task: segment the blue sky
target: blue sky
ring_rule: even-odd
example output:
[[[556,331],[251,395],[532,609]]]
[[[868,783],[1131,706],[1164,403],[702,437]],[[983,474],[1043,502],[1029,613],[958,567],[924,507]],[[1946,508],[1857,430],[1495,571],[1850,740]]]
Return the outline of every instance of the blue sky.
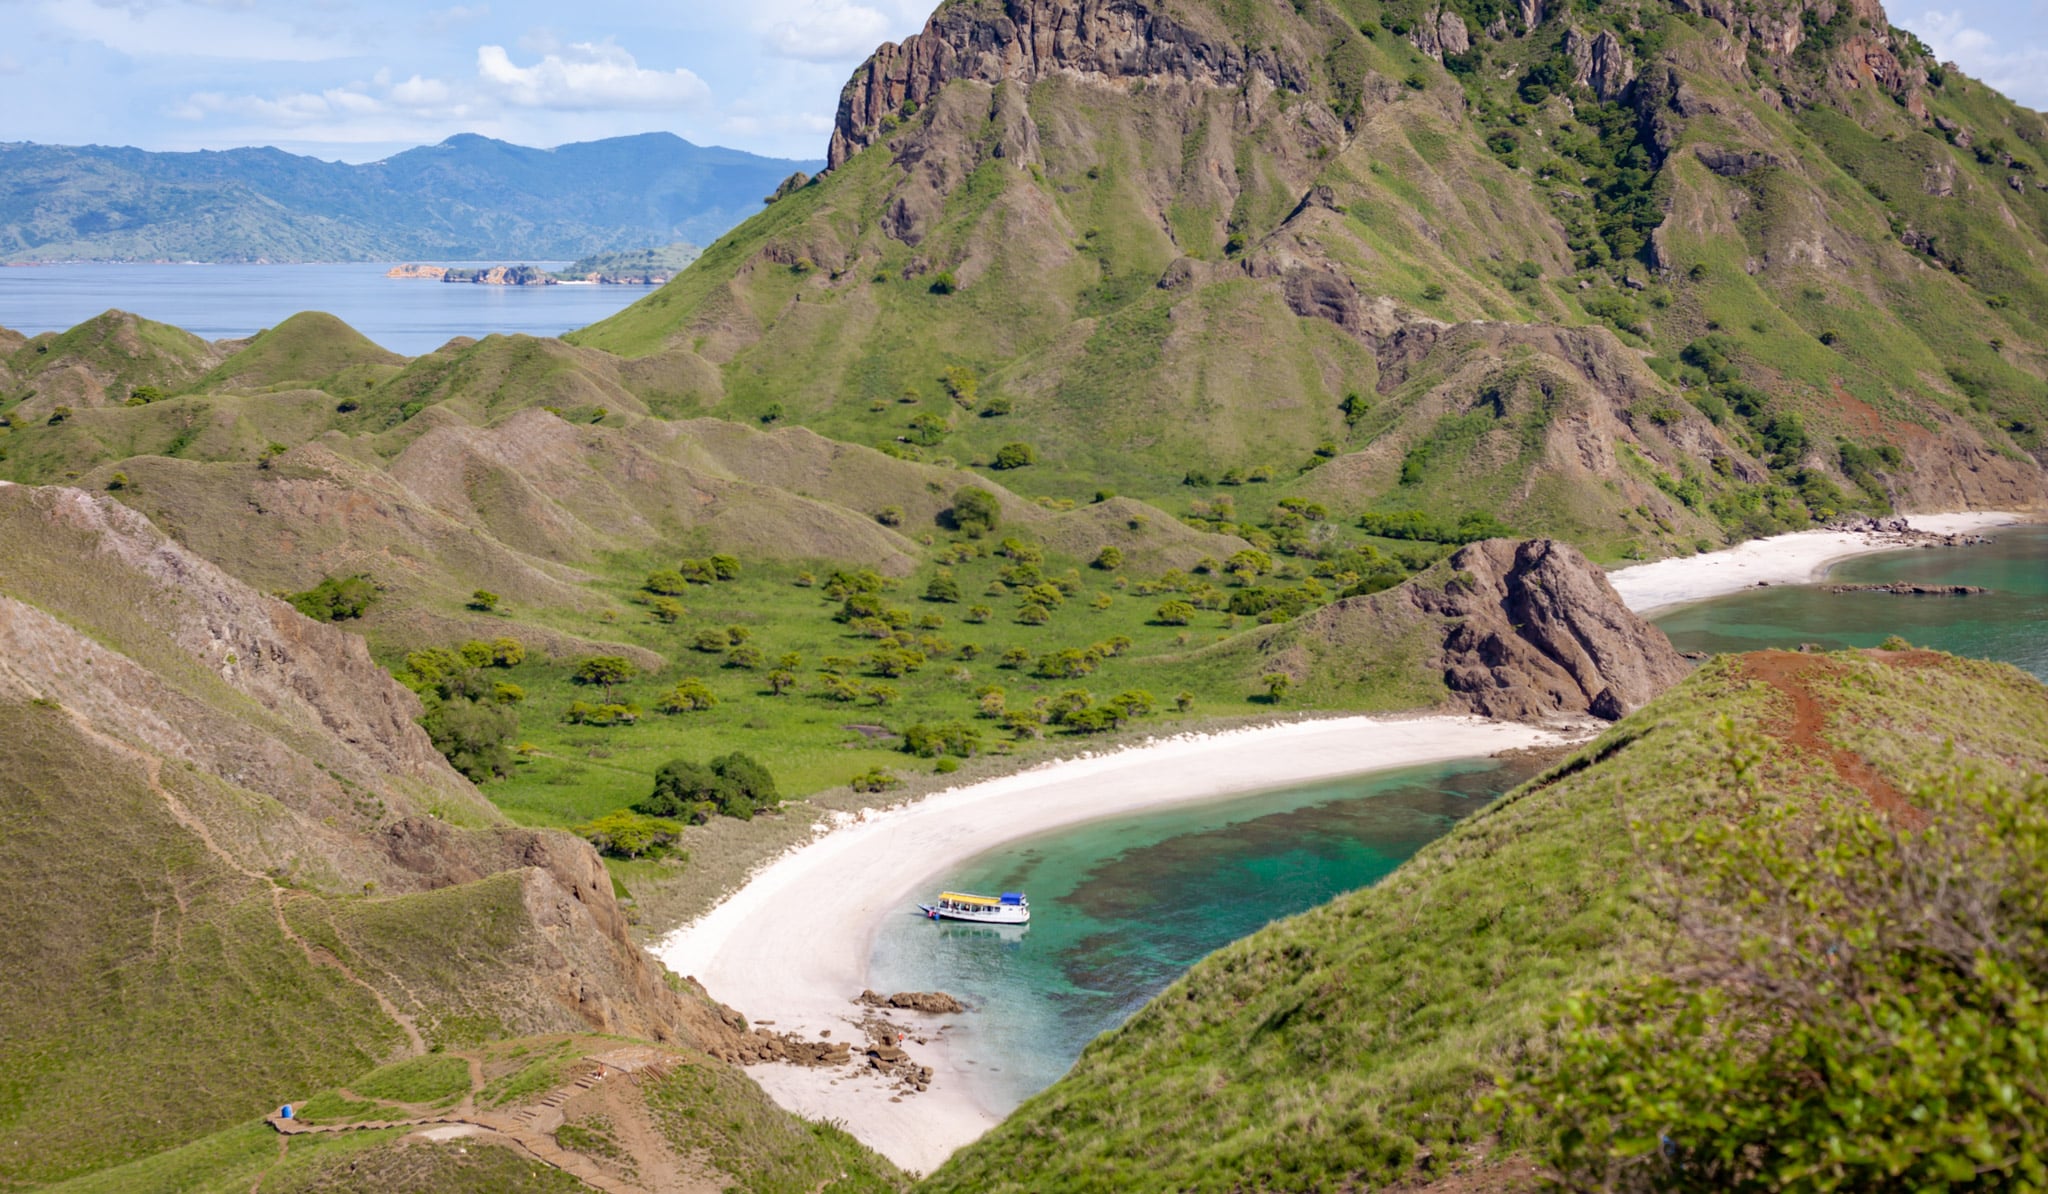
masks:
[[[935,0],[685,0],[663,4],[473,0],[437,7],[368,0],[0,0],[0,141],[120,144],[152,149],[224,148],[257,143],[358,162],[467,130],[536,146],[653,130],[784,157],[822,157],[841,84],[877,44],[916,32]],[[1890,15],[1965,69],[2034,108],[2048,109],[2048,0],[1920,0],[1895,5]]]

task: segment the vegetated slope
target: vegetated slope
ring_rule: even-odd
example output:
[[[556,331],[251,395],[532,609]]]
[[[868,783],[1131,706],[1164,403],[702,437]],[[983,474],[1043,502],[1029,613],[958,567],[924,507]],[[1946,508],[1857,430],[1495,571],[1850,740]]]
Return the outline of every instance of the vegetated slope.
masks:
[[[571,338],[627,354],[691,352],[717,368],[691,395],[708,410],[750,418],[770,405],[846,440],[893,439],[895,398],[968,385],[964,405],[1007,415],[953,418],[938,450],[977,460],[1022,437],[1040,450],[1024,485],[1076,497],[1105,477],[1141,493],[1253,472],[1343,511],[1490,512],[1519,530],[1562,534],[1606,555],[1690,550],[1695,541],[1797,525],[1854,507],[2032,504],[2042,499],[2043,334],[2048,311],[2048,124],[1927,56],[1874,2],[1779,0],[1746,10],[1642,0],[1594,8],[1408,1],[953,0],[915,38],[879,50],[843,93],[829,173],[735,230],[661,293]]]
[[[1587,716],[1618,720],[1685,678],[1691,669],[1658,628],[1626,608],[1601,571],[1571,546],[1548,540],[1489,540],[1462,548],[1426,572],[1382,593],[1343,598],[1294,620],[1249,633],[1201,653],[1194,666],[1231,666],[1250,678],[1276,674],[1287,675],[1299,700],[1331,706],[1351,704],[1359,693],[1375,693],[1392,708],[1440,705],[1502,719],[1532,721]]]
[[[359,1075],[344,1088],[298,1092],[290,1134],[257,1124],[239,1125],[167,1152],[57,1185],[65,1194],[169,1189],[191,1194],[239,1194],[252,1188],[292,1192],[411,1190],[525,1194],[596,1189],[655,1194],[713,1194],[734,1188],[773,1194],[863,1194],[904,1188],[900,1175],[838,1128],[786,1115],[736,1069],[685,1050],[588,1035],[565,1035],[459,1049],[399,1062]]]
[[[0,486],[0,764],[6,832],[0,835],[0,1031],[8,1058],[0,1088],[0,1174],[10,1181],[46,1181],[139,1156],[259,1113],[285,1097],[427,1049],[548,1031],[593,1030],[712,1048],[735,1038],[741,1025],[690,987],[678,991],[631,939],[597,854],[569,835],[513,828],[445,762],[416,724],[419,702],[372,662],[362,642],[264,597],[163,536],[132,510],[77,490]]]
[[[1530,1170],[1511,1161],[1522,1140],[1495,1138],[1503,1122],[1473,1107],[1496,1075],[1546,1051],[1545,1016],[1567,990],[1601,988],[1648,966],[1654,916],[1643,846],[1663,829],[1754,812],[1729,770],[1732,751],[1755,738],[1748,788],[1770,805],[1836,799],[1890,805],[1918,779],[1966,764],[2007,782],[2048,768],[2048,691],[2015,669],[1922,652],[1870,651],[1816,657],[1779,653],[1720,658],[1550,771],[1454,829],[1384,881],[1220,950],[1084,1054],[1070,1073],[932,1176],[927,1189],[1058,1191],[1126,1186],[1203,1191],[1330,1189],[1435,1179],[1475,1168],[1489,1188],[1533,1188]]]
[[[594,614],[603,602],[582,585],[616,553],[680,550],[734,552],[748,559],[841,561],[901,577],[920,567],[959,490],[972,485],[994,494],[1001,521],[1061,553],[1087,557],[1114,545],[1138,568],[1182,568],[1244,548],[1243,540],[1186,526],[1163,512],[1123,498],[1069,510],[1048,509],[956,467],[907,461],[795,428],[757,430],[724,420],[652,418],[666,385],[658,362],[631,362],[546,339],[494,336],[406,362],[381,351],[332,316],[308,312],[248,341],[205,346],[218,363],[202,376],[164,370],[144,399],[78,405],[54,421],[36,374],[0,404],[13,427],[0,448],[0,470],[29,484],[86,477],[147,513],[205,556],[266,591],[306,590],[324,577],[370,572],[395,595],[367,619],[371,632],[404,646],[440,645],[466,623],[487,628],[463,603],[478,587],[500,593],[514,606]],[[75,365],[67,343],[102,323],[157,326],[112,313],[63,337],[37,337],[9,358],[67,374],[94,366],[95,356]],[[543,625],[532,634],[538,645],[571,642]]]
[[[0,341],[0,350],[8,354],[0,368],[1,400],[11,421],[61,423],[70,412],[129,401],[141,386],[152,387],[151,393],[171,392],[194,382],[227,355],[227,350],[174,327],[112,309],[65,332]]]
[[[329,162],[266,148],[170,154],[99,146],[0,145],[0,260],[376,261],[398,259],[574,258],[683,240],[704,244],[753,212],[792,171],[817,169],[817,163],[786,161],[715,147],[701,147],[664,132],[539,149],[466,134],[365,165]]]

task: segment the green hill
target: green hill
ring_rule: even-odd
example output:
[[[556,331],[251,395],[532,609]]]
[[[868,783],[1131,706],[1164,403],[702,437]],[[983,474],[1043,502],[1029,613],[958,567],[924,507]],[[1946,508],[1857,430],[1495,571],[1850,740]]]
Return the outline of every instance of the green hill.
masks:
[[[1668,827],[1737,822],[1744,814],[1889,800],[1961,764],[2008,783],[2048,769],[2048,691],[2016,669],[1926,653],[1877,651],[1815,657],[1775,653],[1716,659],[1685,683],[1422,851],[1386,880],[1222,949],[1085,1052],[1068,1075],[946,1163],[922,1188],[938,1191],[1045,1191],[1135,1188],[1205,1191],[1375,1188],[1445,1179],[1445,1189],[1535,1189],[1525,1150],[1540,1140],[1540,1126],[1511,1125],[1475,1106],[1499,1076],[1550,1057],[1556,1043],[1547,1021],[1567,992],[1610,989],[1629,975],[1656,968],[1665,940],[1650,849]],[[1744,780],[1730,773],[1731,749],[1755,754]]]
[[[1036,491],[1078,498],[1105,480],[1146,495],[1249,477],[1345,511],[1490,512],[1519,531],[1564,535],[1603,555],[1673,552],[1856,509],[2038,502],[2044,362],[2033,349],[2048,321],[2048,124],[1944,67],[1872,3],[1692,11],[1657,0],[1559,9],[1468,2],[1144,3],[1132,33],[1087,23],[1054,37],[1071,5],[944,4],[923,33],[861,67],[843,95],[830,172],[729,234],[665,290],[571,339],[631,356],[692,354],[716,368],[687,395],[704,411],[751,418],[770,406],[839,438],[868,442],[895,433],[889,406],[902,394],[943,403],[949,379],[969,388],[963,406],[1009,414],[954,418],[936,450],[987,461],[1006,440],[1031,440],[1040,459],[1019,481]]]
[[[590,846],[566,834],[515,828],[447,764],[418,724],[421,704],[372,661],[362,642],[261,595],[165,537],[133,511],[74,489],[0,486],[0,539],[10,544],[0,584],[0,863],[8,880],[0,927],[0,1029],[9,1063],[0,1085],[0,1182],[33,1186],[132,1162],[144,1168],[113,1184],[124,1189],[188,1188],[149,1157],[225,1129],[246,1149],[245,1123],[289,1100],[397,1064],[549,1033],[600,1033],[668,1044],[698,1064],[741,1039],[745,1023],[660,967],[632,942],[610,878]],[[886,1176],[887,1167],[851,1147],[835,1146],[834,1165]],[[760,1162],[743,1157],[716,1166],[739,1178]],[[782,1119],[753,1092],[765,1122]]]

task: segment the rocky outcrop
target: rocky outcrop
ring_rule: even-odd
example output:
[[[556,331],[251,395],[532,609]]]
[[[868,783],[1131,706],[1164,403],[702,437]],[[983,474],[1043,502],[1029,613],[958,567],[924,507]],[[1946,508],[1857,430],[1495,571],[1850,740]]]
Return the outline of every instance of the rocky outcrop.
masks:
[[[870,989],[863,991],[856,1001],[863,1006],[923,1012],[929,1014],[959,1014],[967,1009],[955,998],[943,992],[901,992],[885,997]]]
[[[1553,540],[1492,540],[1462,548],[1447,562],[1452,576],[1440,591],[1415,585],[1409,598],[1427,612],[1452,620],[1442,646],[1444,681],[1455,697],[1485,716],[1532,721],[1583,713],[1616,721],[1685,677],[1691,670],[1660,630],[1626,608],[1602,572],[1573,547]]]
[[[1398,670],[1415,705],[1434,704],[1504,720],[1543,722],[1584,718],[1619,720],[1689,674],[1690,666],[1655,626],[1628,610],[1600,570],[1575,549],[1558,541],[1495,539],[1463,547],[1443,563],[1391,591],[1342,599],[1262,637],[1247,670],[1259,675],[1283,673],[1305,687],[1342,686],[1348,676],[1367,671],[1381,694]]]
[[[1574,83],[1590,88],[1604,101],[1611,102],[1619,98],[1634,79],[1636,72],[1632,58],[1625,47],[1612,31],[1604,29],[1590,36],[1573,27],[1565,33],[1564,49],[1572,64]]]
[[[1236,88],[1255,70],[1277,84],[1289,85],[1292,75],[1272,51],[1245,52],[1227,38],[1198,31],[1138,0],[1002,0],[977,4],[947,4],[933,15],[922,32],[902,42],[883,45],[855,74],[843,91],[827,160],[834,170],[854,154],[881,138],[885,123],[902,117],[907,104],[924,105],[951,80],[967,79],[992,85],[1007,82],[1027,85],[1054,74],[1103,79],[1171,79],[1221,88]]]

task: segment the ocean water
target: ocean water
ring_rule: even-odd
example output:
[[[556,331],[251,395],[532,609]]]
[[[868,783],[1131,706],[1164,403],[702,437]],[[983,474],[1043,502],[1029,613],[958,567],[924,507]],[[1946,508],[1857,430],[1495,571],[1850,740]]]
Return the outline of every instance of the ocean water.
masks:
[[[603,319],[651,292],[650,288],[630,286],[507,287],[385,278],[389,264],[274,265],[64,265],[0,268],[0,325],[29,335],[65,330],[113,308],[179,327],[208,340],[247,337],[302,311],[324,311],[339,317],[388,350],[410,356],[431,352],[456,336],[479,338],[495,332],[555,336]],[[543,269],[561,269],[567,262],[527,262]]]
[[[1973,585],[1991,589],[1988,594],[1960,597],[1901,596],[1873,593],[1827,594],[1817,586],[1782,586],[1753,590],[1677,609],[1654,619],[1680,650],[1721,653],[1818,643],[1830,649],[1874,646],[1891,635],[1956,654],[2013,663],[2048,681],[2048,525],[1996,528],[1991,545],[1956,549],[1919,549],[1852,558],[1837,565],[1827,576],[1827,583],[1906,582]]]
[[[944,990],[976,1009],[947,1030],[970,1065],[974,1095],[1000,1114],[1060,1078],[1090,1039],[1118,1025],[1208,953],[1261,927],[1383,878],[1416,851],[1536,772],[1532,763],[1473,760],[1383,772],[1100,821],[1014,842],[931,878],[930,889],[1026,890],[1034,911],[1030,925],[1005,928],[928,921],[912,907],[882,925],[871,960],[871,984],[883,992]]]

